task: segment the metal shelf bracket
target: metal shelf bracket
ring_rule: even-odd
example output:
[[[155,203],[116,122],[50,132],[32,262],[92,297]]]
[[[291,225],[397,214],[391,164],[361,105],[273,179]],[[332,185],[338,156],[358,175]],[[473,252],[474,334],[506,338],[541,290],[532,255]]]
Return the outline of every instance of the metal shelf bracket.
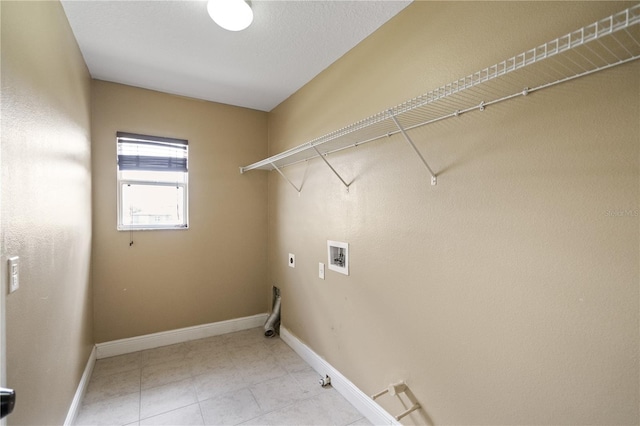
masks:
[[[427,169],[431,175],[431,185],[437,185],[437,177],[425,159],[407,133],[403,127],[392,113],[390,110],[389,112],[390,117],[398,128],[405,139],[413,149]]]
[[[340,175],[331,165],[325,157],[325,156],[321,154],[317,148],[313,145],[311,145],[311,146],[315,151],[318,155],[325,163],[331,170],[340,180],[346,188],[347,192],[349,192],[349,187],[351,185],[347,183]]]
[[[298,192],[298,195],[300,195],[302,187],[299,188],[294,184],[292,182],[273,162],[271,162],[272,167]]]
[[[277,170],[299,193],[303,186],[296,187],[278,168],[314,159],[319,156],[349,191],[349,185],[325,158],[330,154],[401,133],[431,174],[431,184],[436,185],[437,177],[406,132],[414,129],[475,111],[486,111],[487,107],[598,72],[640,59],[640,38],[637,33],[640,28],[640,2],[629,8],[488,67],[423,94],[417,97],[290,149],[241,168],[241,173],[253,170]]]

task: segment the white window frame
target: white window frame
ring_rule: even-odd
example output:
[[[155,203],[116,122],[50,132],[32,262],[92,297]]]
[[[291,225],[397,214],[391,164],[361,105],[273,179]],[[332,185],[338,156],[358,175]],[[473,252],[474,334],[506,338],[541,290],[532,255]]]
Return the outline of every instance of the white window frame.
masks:
[[[122,177],[123,173],[117,165],[117,231],[124,231],[155,230],[184,230],[189,229],[189,221],[188,170],[184,171],[184,178],[183,182],[178,182],[167,180],[148,180],[126,179]],[[123,191],[122,189],[124,185],[145,185],[159,187],[163,186],[170,187],[178,187],[183,189],[183,215],[181,224],[124,224],[123,199]],[[166,142],[173,139],[150,136],[133,134],[118,132],[117,137],[117,142],[122,137],[129,139],[139,138],[140,141],[145,141]],[[188,162],[188,146],[187,141],[178,140],[187,145],[187,164]]]

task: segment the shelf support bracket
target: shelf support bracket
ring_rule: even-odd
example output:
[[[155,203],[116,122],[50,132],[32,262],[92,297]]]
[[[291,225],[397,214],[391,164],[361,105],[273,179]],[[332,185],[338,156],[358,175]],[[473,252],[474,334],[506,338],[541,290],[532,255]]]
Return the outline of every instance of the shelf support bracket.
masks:
[[[407,142],[413,149],[427,169],[431,175],[431,185],[437,185],[437,177],[425,159],[409,136],[405,130],[393,114],[389,112],[391,118]]]
[[[324,155],[321,154],[317,148],[313,145],[310,146],[315,150],[318,155],[325,163],[331,170],[340,180],[346,188],[348,193],[350,184],[347,183],[338,173],[331,165],[327,160]]]
[[[299,188],[294,184],[291,181],[273,162],[270,162],[271,166],[297,191],[300,196],[301,190],[301,188]]]

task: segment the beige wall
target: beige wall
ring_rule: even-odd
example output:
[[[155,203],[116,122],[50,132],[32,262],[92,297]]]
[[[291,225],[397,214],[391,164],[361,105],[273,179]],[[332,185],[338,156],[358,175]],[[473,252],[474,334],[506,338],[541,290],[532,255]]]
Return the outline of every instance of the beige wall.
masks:
[[[417,423],[502,424],[527,423],[553,424],[638,423],[639,217],[609,217],[607,211],[638,211],[639,191],[640,92],[638,63],[622,67],[411,133],[440,176],[438,186],[430,187],[427,172],[398,137],[331,156],[335,167],[354,182],[349,194],[319,160],[285,170],[295,182],[305,181],[301,197],[276,174],[257,172],[239,175],[237,167],[265,157],[267,132],[270,154],[295,146],[628,6],[621,3],[415,3],[268,115],[261,112],[198,101],[100,81],[93,82],[90,124],[90,78],[58,2],[2,2],[2,237],[1,258],[19,254],[22,262],[21,290],[6,297],[8,385],[19,390],[19,403],[8,424],[51,424],[63,421],[93,343],[251,315],[266,311],[270,283],[282,287],[284,325],[369,394],[399,379],[405,379],[425,409],[406,421]],[[129,247],[129,232],[116,232],[115,132],[121,130],[190,140],[190,230],[134,232],[134,246]],[[327,238],[351,243],[351,274],[348,278],[329,271],[325,281],[317,279],[317,263],[326,261]],[[90,282],[92,167],[93,171],[93,315]],[[389,398],[381,400],[390,412],[403,410]],[[296,269],[285,266],[288,252],[296,253]]]
[[[269,174],[269,254],[270,282],[282,288],[284,325],[370,395],[397,380],[406,380],[425,410],[406,419],[406,423],[465,424],[638,424],[639,395],[639,217],[607,217],[607,211],[639,211],[640,65],[636,62],[410,133],[439,176],[437,187],[430,186],[428,173],[407,145],[398,137],[331,155],[332,164],[352,183],[349,194],[319,159],[284,170],[295,183],[305,181],[301,197],[275,172]],[[269,114],[269,150],[272,155],[416,96],[629,6],[621,3],[517,2],[415,2]],[[350,242],[350,277],[327,271],[325,281],[317,279],[318,262],[326,262],[327,239]],[[392,414],[404,410],[394,398],[380,398]],[[285,266],[288,252],[296,254],[296,269]]]
[[[8,419],[8,424],[42,425],[63,423],[93,345],[90,276],[91,236],[90,93],[90,77],[61,6],[58,2],[15,2],[1,1],[2,69],[2,168],[2,223],[1,230],[2,292],[7,290],[5,261],[10,256],[19,256],[21,265],[20,290],[6,296],[7,332],[7,384],[18,392],[15,412]]]
[[[266,312],[268,299],[266,258],[267,212],[267,177],[261,174],[241,175],[238,166],[266,156],[267,115],[263,112],[190,99],[112,83],[94,81],[92,88],[92,134],[94,213],[93,275],[96,343],[225,320]],[[116,131],[186,139],[189,143],[189,230],[133,232],[134,245],[129,247],[130,233],[116,231]]]

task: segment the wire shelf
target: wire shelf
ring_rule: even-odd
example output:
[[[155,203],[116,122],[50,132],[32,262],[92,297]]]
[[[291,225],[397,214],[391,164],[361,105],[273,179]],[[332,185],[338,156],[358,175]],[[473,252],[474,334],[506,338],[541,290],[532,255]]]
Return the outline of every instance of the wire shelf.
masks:
[[[281,168],[312,159],[393,135],[401,133],[421,156],[405,131],[477,110],[481,110],[490,105],[521,96],[635,60],[640,58],[640,3],[634,6],[501,62],[345,127],[250,165],[240,168],[241,173],[252,170],[276,170],[282,174]],[[424,159],[422,159],[432,176],[432,184],[435,184],[435,176]]]

